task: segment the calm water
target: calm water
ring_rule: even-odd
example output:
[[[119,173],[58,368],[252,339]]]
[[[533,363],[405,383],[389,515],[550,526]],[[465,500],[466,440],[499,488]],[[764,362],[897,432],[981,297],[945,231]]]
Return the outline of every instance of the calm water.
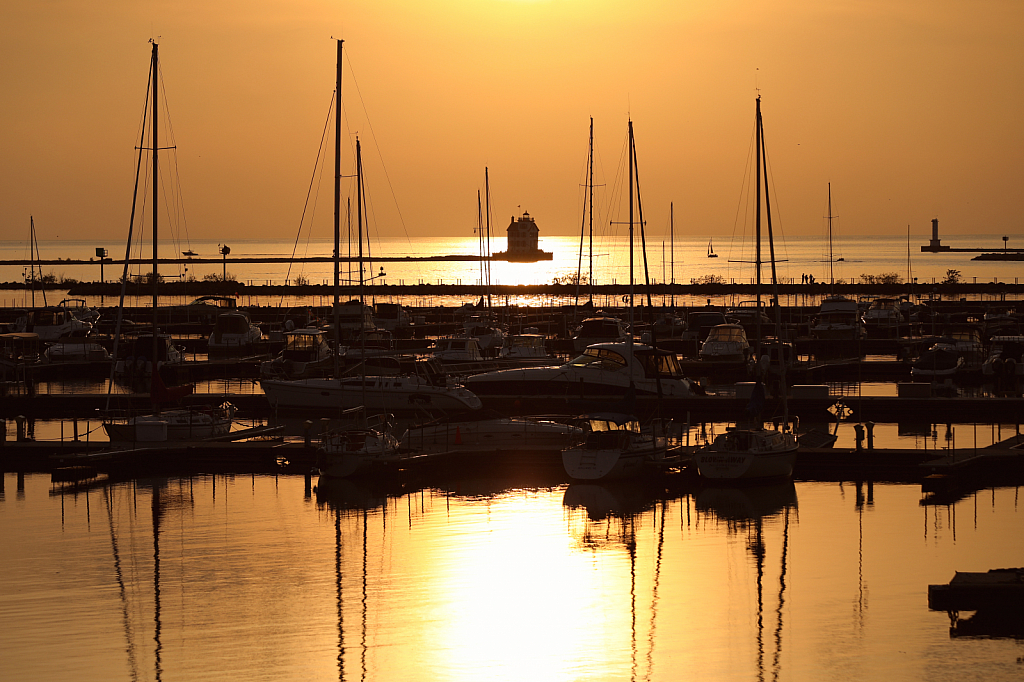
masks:
[[[931,235],[912,236],[910,246],[912,258],[908,266],[906,233],[845,238],[834,246],[834,256],[845,260],[834,264],[834,278],[854,282],[864,275],[897,274],[905,281],[915,276],[921,284],[943,279],[949,269],[959,270],[965,282],[1014,282],[1024,274],[1020,262],[971,262],[972,254],[921,254],[919,248]],[[668,233],[651,231],[647,238],[648,265],[651,281],[685,283],[715,274],[729,282],[752,282],[755,276],[753,241],[748,237],[714,239],[719,258],[707,259],[708,236],[676,236],[674,274]],[[278,265],[232,263],[231,256],[292,256],[330,256],[334,243],[321,239],[304,241],[296,248],[292,240],[232,242],[226,270],[239,281],[256,284],[293,282],[298,275],[315,284],[333,283],[333,266],[329,263]],[[554,259],[533,264],[492,262],[491,279],[496,284],[547,284],[557,277],[575,274],[579,263],[579,237],[542,236],[541,249],[554,252]],[[377,275],[382,264],[387,275],[376,281],[391,284],[478,284],[481,280],[479,262],[390,262],[371,266]],[[785,281],[800,282],[803,274],[812,274],[818,282],[829,281],[827,240],[820,237],[792,237],[777,245],[778,275]],[[442,238],[383,239],[373,244],[372,254],[396,257],[479,253],[476,236]],[[593,272],[596,284],[629,283],[628,239],[620,235],[595,235]],[[97,246],[105,246],[113,257],[124,257],[124,246],[94,241],[43,241],[39,244],[41,258],[93,258]],[[99,264],[87,266],[46,266],[43,270],[59,279],[99,280]],[[997,251],[1003,246],[999,235],[963,236],[943,236],[943,243],[955,247],[982,247]],[[189,248],[203,257],[217,257],[218,242],[203,240],[163,248],[161,257],[171,257]],[[29,258],[26,242],[0,241],[0,259]],[[28,305],[28,293],[0,290],[0,305]],[[194,264],[187,274],[202,279],[205,275],[222,275],[221,264]],[[23,281],[23,267],[8,266],[0,268],[0,282]],[[112,281],[121,275],[120,268],[106,265],[103,277]],[[168,278],[186,274],[180,267],[165,266]],[[638,254],[635,266],[637,282],[643,279],[643,264]],[[492,240],[492,252],[505,249],[505,239]],[[589,273],[589,246],[585,246],[583,273]],[[278,304],[280,298],[253,299],[252,303]],[[132,255],[150,256],[152,247],[145,247]],[[342,264],[342,279],[349,279],[348,265]],[[770,267],[765,266],[763,280],[770,281]],[[152,268],[133,266],[137,272],[147,272]],[[763,245],[763,259],[768,260],[768,247]],[[351,278],[357,282],[358,272],[352,271]],[[1022,241],[1014,236],[1011,245]]]
[[[682,489],[656,498],[638,488],[464,480],[447,490],[407,488],[390,495],[353,482],[307,494],[302,477],[249,476],[143,480],[61,495],[51,490],[48,475],[5,476],[0,506],[0,679],[11,680],[436,680],[969,680],[1021,680],[1024,643],[1015,640],[950,638],[948,616],[927,610],[927,584],[947,582],[955,572],[1022,565],[1024,550],[1018,489],[983,490],[951,506],[925,505],[916,486],[810,483],[738,490]]]

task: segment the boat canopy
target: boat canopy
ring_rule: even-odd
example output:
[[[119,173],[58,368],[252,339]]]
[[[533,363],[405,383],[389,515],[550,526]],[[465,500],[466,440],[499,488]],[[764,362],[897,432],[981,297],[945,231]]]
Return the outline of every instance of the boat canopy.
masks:
[[[572,360],[569,365],[581,367],[592,367],[610,371],[614,371],[622,369],[628,364],[626,358],[621,354],[613,350],[605,348],[591,346],[586,349],[583,354]]]
[[[592,432],[612,431],[623,431],[640,432],[639,423],[635,416],[617,413],[596,413],[585,416],[585,418]]]
[[[725,342],[746,343],[747,341],[744,329],[741,325],[735,324],[726,324],[713,327],[710,331],[706,342]]]

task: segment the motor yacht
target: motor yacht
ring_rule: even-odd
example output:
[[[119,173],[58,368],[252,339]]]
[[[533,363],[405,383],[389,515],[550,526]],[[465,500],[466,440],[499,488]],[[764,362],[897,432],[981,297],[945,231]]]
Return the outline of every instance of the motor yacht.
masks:
[[[211,354],[240,353],[251,352],[263,338],[262,332],[258,324],[251,321],[247,313],[241,310],[236,309],[219,315],[208,338],[208,349]]]
[[[723,324],[712,327],[706,339],[701,346],[699,353],[699,358],[704,361],[717,362],[745,362],[749,357],[751,350],[743,326],[739,324]]]
[[[614,317],[596,317],[583,320],[573,337],[574,349],[578,352],[582,351],[594,344],[609,342],[622,342],[626,341],[630,333],[625,322]]]
[[[274,359],[260,363],[260,376],[266,378],[279,378],[294,379],[320,377],[329,375],[333,366],[333,353],[326,340],[324,332],[314,328],[306,328],[284,332],[285,346]]]
[[[864,337],[864,331],[860,318],[856,301],[840,296],[829,296],[824,299],[820,305],[819,311],[810,328],[811,335],[816,339],[825,340],[856,340]]]
[[[625,398],[631,386],[637,396],[689,397],[693,395],[689,380],[685,378],[675,354],[642,344],[631,344],[626,342],[595,343],[573,360],[560,366],[518,368],[481,373],[466,379],[466,388],[483,397],[522,399],[526,401],[543,398],[607,400],[620,400]]]

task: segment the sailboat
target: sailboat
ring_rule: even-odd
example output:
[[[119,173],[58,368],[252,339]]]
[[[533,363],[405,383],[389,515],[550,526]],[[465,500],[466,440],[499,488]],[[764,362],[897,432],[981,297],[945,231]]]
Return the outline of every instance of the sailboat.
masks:
[[[832,340],[857,340],[865,335],[857,302],[834,292],[834,263],[844,260],[834,258],[833,250],[832,225],[833,216],[831,194],[831,183],[828,183],[828,217],[830,294],[822,300],[818,314],[812,322],[810,332],[815,339]]]
[[[482,406],[481,399],[461,385],[449,385],[443,376],[423,374],[403,375],[342,375],[336,353],[334,376],[329,378],[283,379],[261,379],[260,383],[269,402],[275,409],[294,410],[343,410],[360,407],[372,412],[474,410]],[[335,128],[335,167],[334,190],[335,201],[334,260],[335,283],[334,326],[335,348],[340,340],[338,334],[341,307],[338,301],[340,242],[341,171],[340,166],[342,41],[338,40]],[[361,307],[363,298],[363,213],[365,204],[360,140],[356,139],[356,180],[359,251],[358,264]]]
[[[709,239],[708,252],[707,257],[710,258],[716,258],[719,256],[713,250],[712,239]]]
[[[590,415],[588,419],[589,432],[584,443],[562,450],[563,468],[571,478],[578,480],[602,480],[638,476],[665,459],[667,448],[666,436],[642,431],[636,418],[628,414],[607,413]],[[629,121],[628,137],[629,147],[629,220],[630,286],[629,301],[630,329],[633,329],[634,299],[633,291],[634,281],[634,182],[636,178],[636,155],[632,121]],[[631,377],[623,404],[627,405],[635,399],[636,389]],[[625,343],[627,355],[631,357],[634,351],[633,336],[630,332]],[[656,377],[657,396],[663,395],[661,379]],[[639,204],[639,187],[635,194]],[[599,348],[613,344],[598,344]],[[641,210],[639,223],[643,223]]]
[[[150,393],[155,409],[155,413],[119,418],[107,418],[101,423],[111,441],[131,442],[142,441],[153,443],[204,439],[225,435],[230,431],[236,409],[229,403],[213,406],[179,408],[161,411],[160,404],[177,400],[194,391],[194,385],[165,387],[159,372],[161,352],[167,357],[167,351],[163,346],[168,343],[168,335],[161,335],[158,328],[158,209],[157,205],[159,173],[158,154],[160,147],[158,141],[158,81],[159,69],[158,43],[152,39],[151,66],[152,110],[150,116],[152,150],[152,214],[152,240],[153,244],[152,273],[152,288],[153,330],[149,337],[139,337],[152,343],[148,349],[141,350],[136,342],[139,366],[150,375]],[[124,306],[124,287],[127,280],[128,257],[126,253],[121,299],[115,332],[115,356],[119,342]],[[132,229],[134,225],[135,207],[133,203],[132,224],[129,230],[128,249],[130,249]],[[143,126],[139,165],[141,170],[141,156],[144,150],[145,130]],[[141,356],[148,352],[149,363]]]
[[[788,427],[788,415],[783,354],[779,352],[780,389],[784,413],[781,430],[775,425],[766,428],[760,414],[764,401],[764,387],[760,380],[756,382],[748,409],[748,423],[744,426],[731,427],[694,456],[699,475],[709,479],[765,479],[791,477],[798,447],[795,435]],[[757,248],[757,275],[759,288],[761,267],[760,252],[761,230],[761,174],[766,165],[760,95],[756,100],[756,188],[755,217]],[[781,330],[781,308],[778,304],[778,290],[767,176],[765,172],[764,184],[766,212],[771,259],[773,292],[776,328]]]

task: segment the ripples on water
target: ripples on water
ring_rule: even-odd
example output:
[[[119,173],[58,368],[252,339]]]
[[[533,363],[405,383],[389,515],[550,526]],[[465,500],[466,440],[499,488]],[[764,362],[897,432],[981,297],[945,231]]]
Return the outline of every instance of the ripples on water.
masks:
[[[445,488],[395,487],[389,490],[349,481],[307,490],[303,477],[229,476],[142,480],[59,494],[44,475],[5,475],[0,508],[0,678],[43,680],[262,679],[459,680],[1016,679],[1021,675],[1019,640],[950,638],[948,616],[927,610],[927,584],[948,582],[954,573],[1020,565],[1024,547],[1017,489],[984,490],[949,506],[924,505],[917,486],[810,483],[739,489],[657,488],[563,484],[553,481],[464,480]]]

